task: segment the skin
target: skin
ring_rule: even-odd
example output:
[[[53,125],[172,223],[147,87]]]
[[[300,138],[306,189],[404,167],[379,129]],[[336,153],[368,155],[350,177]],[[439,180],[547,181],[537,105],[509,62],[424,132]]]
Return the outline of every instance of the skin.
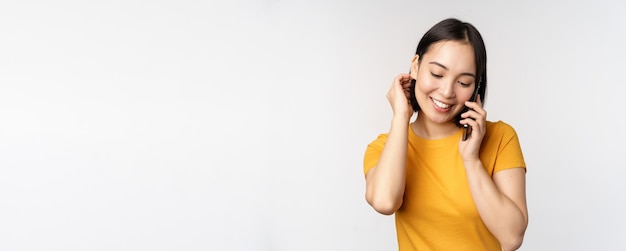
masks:
[[[495,172],[492,178],[485,170],[479,158],[479,150],[486,131],[486,113],[479,98],[474,102],[468,102],[474,90],[476,78],[473,49],[467,41],[441,41],[431,45],[421,60],[418,56],[414,57],[411,64],[411,74],[400,74],[394,80],[386,96],[393,110],[393,117],[387,141],[381,155],[377,166],[369,170],[366,176],[366,200],[379,213],[387,215],[393,214],[402,205],[406,179],[405,174],[409,126],[420,138],[435,139],[451,136],[460,129],[454,124],[455,117],[465,106],[474,109],[462,114],[461,124],[469,124],[473,129],[469,139],[465,141],[459,140],[459,152],[463,159],[470,191],[480,216],[487,227],[500,242],[504,250],[516,250],[521,245],[528,221],[525,190],[525,170],[521,167]],[[416,79],[415,97],[422,108],[413,124],[409,122],[413,112],[408,98],[411,78]],[[444,107],[437,106],[437,102],[444,103]]]

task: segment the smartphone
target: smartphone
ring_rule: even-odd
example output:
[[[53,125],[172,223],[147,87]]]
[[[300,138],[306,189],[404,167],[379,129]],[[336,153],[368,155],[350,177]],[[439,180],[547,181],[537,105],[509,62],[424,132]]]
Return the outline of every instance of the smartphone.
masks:
[[[482,83],[482,78],[480,78],[476,87],[469,101],[472,102],[476,102],[477,97]],[[464,132],[463,134],[462,141],[466,141],[471,134],[472,130],[472,127],[466,124],[464,125],[463,126]],[[466,107],[459,113],[459,114],[457,118],[457,124],[459,124],[460,126],[461,114],[462,114],[470,110],[470,108]]]

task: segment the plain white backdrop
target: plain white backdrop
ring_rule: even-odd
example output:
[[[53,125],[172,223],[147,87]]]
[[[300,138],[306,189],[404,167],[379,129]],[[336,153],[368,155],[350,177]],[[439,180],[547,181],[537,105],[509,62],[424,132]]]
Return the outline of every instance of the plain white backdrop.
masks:
[[[625,250],[626,222],[626,196],[625,131],[621,123],[626,84],[624,76],[626,3],[615,1],[530,1],[522,2],[412,1],[340,1],[241,0],[226,1],[5,1],[0,4],[0,250],[396,250],[394,218],[377,214],[365,203],[362,159],[366,145],[390,127],[391,110],[384,96],[396,74],[407,71],[417,43],[426,30],[443,18],[454,17],[473,23],[481,32],[487,44],[489,82],[486,106],[489,121],[504,120],[517,130],[528,167],[527,186],[530,223],[522,250]]]

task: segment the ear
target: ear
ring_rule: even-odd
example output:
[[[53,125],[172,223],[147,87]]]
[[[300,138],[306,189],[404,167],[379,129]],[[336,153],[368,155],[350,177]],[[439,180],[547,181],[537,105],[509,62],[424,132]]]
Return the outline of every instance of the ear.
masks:
[[[417,79],[417,75],[419,67],[419,55],[416,54],[413,58],[411,64],[411,68],[410,66],[411,71],[410,74],[412,79]]]

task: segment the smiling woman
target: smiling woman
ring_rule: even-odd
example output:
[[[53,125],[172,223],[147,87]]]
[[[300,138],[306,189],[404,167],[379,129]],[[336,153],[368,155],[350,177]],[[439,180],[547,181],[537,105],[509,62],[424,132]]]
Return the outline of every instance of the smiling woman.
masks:
[[[423,37],[412,60],[410,74],[400,74],[394,80],[386,96],[394,112],[390,132],[381,135],[367,146],[364,161],[364,171],[366,179],[366,201],[378,212],[386,215],[395,214],[399,250],[515,250],[521,245],[528,221],[525,190],[525,177],[526,167],[515,130],[503,121],[493,122],[486,120],[486,112],[482,107],[486,89],[486,50],[480,33],[470,24],[454,19],[446,19],[433,26]],[[467,140],[461,138],[463,125],[473,128]],[[409,121],[414,112],[418,113],[414,122]],[[478,97],[475,102],[470,101],[473,95]]]

